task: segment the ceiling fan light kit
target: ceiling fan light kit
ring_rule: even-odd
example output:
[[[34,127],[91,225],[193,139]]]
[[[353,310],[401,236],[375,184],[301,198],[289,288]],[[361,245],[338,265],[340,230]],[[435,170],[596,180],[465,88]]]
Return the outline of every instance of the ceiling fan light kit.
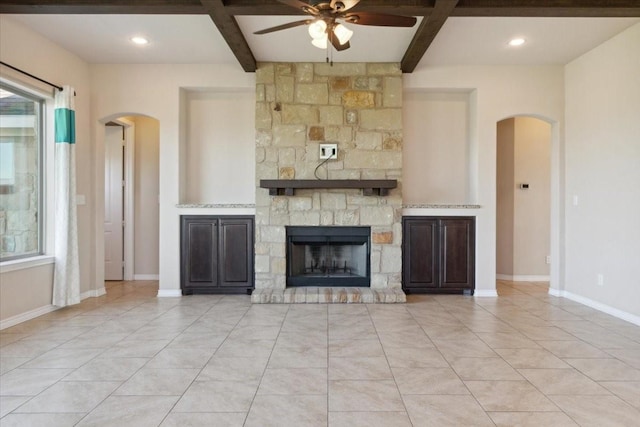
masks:
[[[342,24],[338,24],[333,27],[333,32],[338,39],[340,43],[340,45],[343,45],[347,43],[351,38],[353,34],[353,32]]]
[[[308,26],[308,30],[309,34],[313,39],[326,38],[327,25],[325,21],[318,19],[313,22]]]
[[[325,36],[320,38],[316,38],[311,41],[312,45],[313,45],[318,48],[323,49],[327,49],[328,45],[327,41],[329,41],[325,33]]]
[[[296,21],[257,31],[253,34],[264,34],[308,24],[308,31],[312,39],[312,45],[322,49],[326,49],[329,41],[336,51],[347,50],[350,46],[349,42],[354,32],[338,21],[338,19],[351,24],[377,26],[410,27],[415,26],[416,18],[388,14],[369,12],[352,13],[348,11],[358,4],[360,0],[345,0],[341,1],[331,0],[312,0],[308,3],[298,0],[278,0],[279,2],[298,9],[307,14],[311,15],[312,19]]]

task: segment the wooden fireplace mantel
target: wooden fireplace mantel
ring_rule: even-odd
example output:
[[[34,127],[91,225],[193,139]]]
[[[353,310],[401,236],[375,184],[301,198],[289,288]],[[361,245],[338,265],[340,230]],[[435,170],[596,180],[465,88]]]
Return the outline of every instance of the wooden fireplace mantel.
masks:
[[[273,196],[279,195],[294,196],[294,189],[362,189],[365,196],[373,196],[375,195],[384,196],[388,195],[389,190],[397,187],[397,180],[383,179],[360,180],[356,179],[324,180],[308,180],[302,179],[300,180],[260,180],[260,187],[269,189],[269,194]]]

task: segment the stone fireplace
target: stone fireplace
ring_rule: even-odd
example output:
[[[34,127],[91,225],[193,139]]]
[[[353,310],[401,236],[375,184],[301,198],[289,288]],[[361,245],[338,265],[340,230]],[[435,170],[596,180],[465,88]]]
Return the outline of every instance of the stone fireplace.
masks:
[[[252,298],[254,302],[331,302],[331,287],[354,286],[347,283],[324,281],[321,288],[287,286],[287,272],[292,260],[287,261],[287,227],[366,227],[369,241],[369,281],[367,291],[359,291],[361,302],[405,302],[401,287],[402,199],[401,195],[402,151],[402,74],[398,63],[271,63],[261,63],[256,73],[256,197],[255,291]],[[260,187],[260,180],[374,180],[389,179],[398,181],[398,186],[381,195],[366,193],[361,189],[347,188],[322,188],[298,189],[287,195],[270,195],[269,190]],[[322,163],[319,144],[338,144],[338,157]],[[342,265],[325,264],[325,268],[345,268],[343,258]],[[311,295],[303,301],[302,293]]]

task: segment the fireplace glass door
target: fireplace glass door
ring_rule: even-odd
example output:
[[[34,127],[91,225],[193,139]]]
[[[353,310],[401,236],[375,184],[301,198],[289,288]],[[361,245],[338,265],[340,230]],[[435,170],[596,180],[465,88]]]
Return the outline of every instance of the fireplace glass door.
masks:
[[[330,227],[314,226],[310,227],[288,226],[286,230],[287,236],[287,286],[340,286],[357,287],[370,286],[370,227]]]

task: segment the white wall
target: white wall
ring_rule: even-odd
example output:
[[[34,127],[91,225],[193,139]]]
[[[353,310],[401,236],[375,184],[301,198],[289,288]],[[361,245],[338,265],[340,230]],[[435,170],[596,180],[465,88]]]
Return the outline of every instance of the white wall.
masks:
[[[98,204],[103,191],[104,137],[100,123],[124,115],[145,115],[159,120],[160,164],[159,168],[160,180],[159,240],[160,254],[159,258],[160,296],[180,295],[179,214],[194,212],[176,206],[180,201],[180,177],[187,174],[179,159],[185,143],[187,124],[183,99],[185,91],[210,90],[255,92],[255,74],[243,72],[239,65],[157,65],[93,64],[91,68],[94,92],[91,100],[92,110],[91,121],[95,147],[95,186],[96,200]],[[103,205],[96,209],[94,221],[96,229],[102,226]],[[103,257],[103,242],[98,235],[94,250],[98,259]],[[235,163],[255,165],[254,152],[247,158],[231,159]],[[97,268],[94,281],[99,284],[103,279],[103,271]]]
[[[470,91],[470,162],[471,176],[476,178],[470,185],[471,198],[482,207],[476,211],[476,294],[488,295],[495,291],[496,263],[496,123],[505,118],[521,115],[541,116],[553,123],[562,123],[564,116],[564,78],[562,66],[467,66],[463,67],[424,67],[404,76],[405,91],[422,90],[461,90]],[[559,203],[561,191],[560,161],[561,157],[561,128],[557,124],[553,127],[552,160],[552,213],[558,220],[550,232],[559,242],[562,232]],[[556,270],[552,272],[552,286],[557,286],[561,276],[560,265],[561,253],[559,243],[551,258],[557,260]]]
[[[469,147],[469,93],[460,92],[406,91],[403,96],[403,169],[402,173],[403,183],[403,203],[408,204],[434,203],[457,204],[471,203],[469,191],[470,158]]]
[[[186,151],[186,170],[185,203],[255,203],[255,165],[248,162],[255,157],[255,90],[216,91],[188,91],[186,95],[186,111],[187,129],[185,145]]]
[[[549,273],[549,267],[545,260],[546,256],[550,254],[550,164],[551,128],[549,124],[541,120],[529,117],[515,117],[514,182],[515,186],[514,203],[514,263],[513,274],[517,280],[527,279],[545,280]],[[521,189],[517,186],[525,183],[529,185],[529,189]]]
[[[134,194],[135,216],[134,221],[135,225],[134,248],[134,276],[157,276],[159,272],[159,192],[159,122],[152,118],[137,116],[128,118],[135,123],[135,139]]]
[[[77,95],[75,99],[76,119],[77,193],[86,196],[86,204],[78,207],[78,233],[80,260],[80,285],[82,294],[100,293],[105,285],[93,281],[96,263],[92,248],[95,244],[95,231],[93,219],[95,212],[95,201],[93,187],[94,168],[92,146],[90,138],[89,125],[90,74],[88,64],[81,59],[4,15],[0,15],[0,60],[44,79],[60,85],[69,84],[75,88]],[[2,303],[0,316],[3,320],[14,315],[14,307],[26,311],[36,310],[51,302],[52,282],[51,265],[47,265],[0,274],[0,299]],[[28,78],[3,67],[1,76],[44,91],[52,92],[50,87],[38,83]],[[48,247],[52,247],[50,241]]]
[[[566,277],[565,291],[640,317],[640,23],[613,38],[568,64],[565,72],[566,92]],[[598,274],[603,274],[603,286],[598,285]],[[573,196],[577,197],[577,205],[573,204]]]

